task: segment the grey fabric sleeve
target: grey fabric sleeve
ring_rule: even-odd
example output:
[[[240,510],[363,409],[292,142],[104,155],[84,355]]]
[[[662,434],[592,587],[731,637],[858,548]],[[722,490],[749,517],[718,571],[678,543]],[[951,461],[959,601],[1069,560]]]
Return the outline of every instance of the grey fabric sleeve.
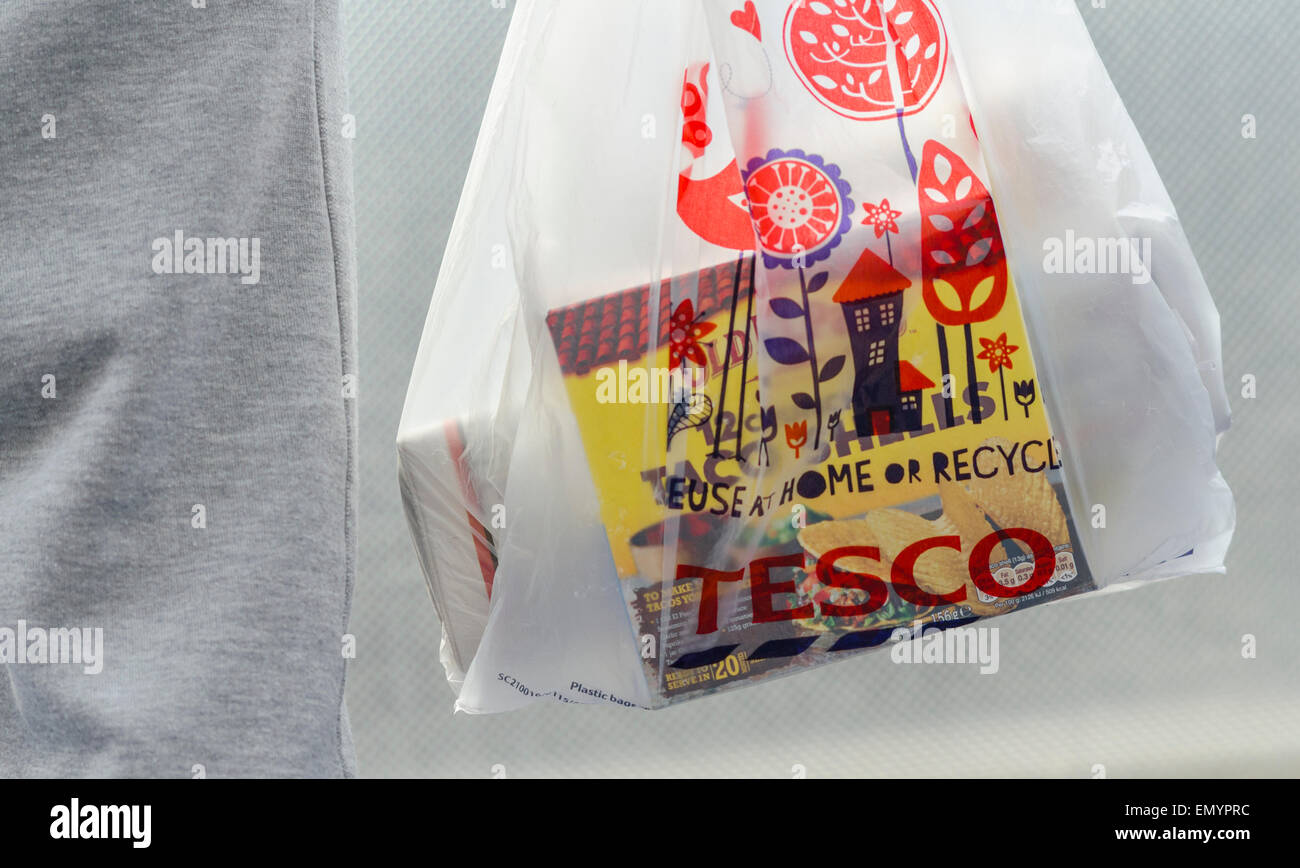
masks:
[[[355,276],[350,155],[336,0],[209,0],[197,9],[191,0],[6,0],[0,7],[0,565],[0,776],[341,776],[355,773],[343,698],[347,621],[355,562]],[[96,629],[102,637],[101,659],[93,661]]]

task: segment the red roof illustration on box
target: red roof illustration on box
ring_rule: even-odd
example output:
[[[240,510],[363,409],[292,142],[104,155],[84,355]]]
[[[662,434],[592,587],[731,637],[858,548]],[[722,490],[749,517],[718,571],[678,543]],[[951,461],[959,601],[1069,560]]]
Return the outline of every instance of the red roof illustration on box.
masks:
[[[936,384],[909,362],[905,360],[900,360],[899,367],[900,394],[934,388]]]
[[[650,285],[646,284],[552,311],[548,314],[547,321],[563,373],[583,375],[593,369],[624,360],[632,361],[645,356],[649,341],[648,325],[649,317]],[[728,307],[736,275],[735,263],[724,263],[688,276],[674,278],[660,283],[657,347],[667,347],[670,342],[673,286],[678,286],[684,293],[694,279],[698,278],[698,292],[694,305],[697,320],[707,319]]]
[[[904,291],[911,286],[912,281],[871,250],[866,249],[832,298],[834,302],[842,304],[858,303],[873,298]]]

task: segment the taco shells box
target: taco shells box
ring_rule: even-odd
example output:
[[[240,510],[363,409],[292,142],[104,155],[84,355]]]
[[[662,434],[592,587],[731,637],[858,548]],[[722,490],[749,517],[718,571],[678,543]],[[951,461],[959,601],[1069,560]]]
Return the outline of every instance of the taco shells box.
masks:
[[[979,410],[943,391],[937,326],[914,285],[869,248],[838,282],[818,269],[804,283],[827,312],[812,328],[822,395],[848,394],[849,402],[823,406],[823,443],[810,435],[817,407],[806,409],[811,353],[789,354],[797,363],[773,366],[770,386],[761,383],[756,317],[744,315],[756,301],[745,264],[719,266],[659,287],[653,356],[639,349],[650,344],[651,286],[637,287],[552,312],[548,321],[597,491],[609,541],[635,629],[659,649],[644,665],[654,693],[667,700],[736,680],[814,665],[886,643],[897,628],[954,626],[1092,588],[1061,491],[1061,457],[1043,410],[1024,328],[1011,286],[998,312],[978,327]],[[966,351],[959,331],[947,348],[950,363]],[[796,396],[783,406],[763,398],[779,391]]]

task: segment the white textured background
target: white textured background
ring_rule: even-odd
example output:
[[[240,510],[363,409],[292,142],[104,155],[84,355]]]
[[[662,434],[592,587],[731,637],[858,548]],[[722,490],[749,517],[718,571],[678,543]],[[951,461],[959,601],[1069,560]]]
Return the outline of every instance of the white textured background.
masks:
[[[1300,775],[1300,581],[1296,493],[1300,416],[1296,338],[1300,107],[1296,50],[1300,5],[1290,0],[1106,0],[1106,9],[1078,0],[1094,39],[1169,188],[1223,316],[1225,362],[1236,425],[1222,443],[1221,466],[1238,499],[1239,523],[1226,576],[1182,579],[1126,594],[1026,611],[1001,620],[1002,671],[990,678],[970,667],[895,666],[884,653],[653,713],[598,707],[542,706],[500,717],[456,716],[438,659],[438,625],[405,527],[396,482],[394,439],[412,360],[510,15],[487,0],[343,0],[354,112],[359,120],[355,151],[360,284],[361,412],[360,558],[352,621],[359,654],[350,671],[348,697],[362,775],[488,777],[499,763],[510,776],[788,776],[798,763],[812,776],[1088,776],[1099,762],[1111,777],[1162,775]],[[1258,639],[1258,659],[1242,660],[1240,643],[1247,632]],[[1240,398],[1242,375],[1258,377],[1258,399]],[[1241,117],[1258,116],[1258,140],[1241,138]]]

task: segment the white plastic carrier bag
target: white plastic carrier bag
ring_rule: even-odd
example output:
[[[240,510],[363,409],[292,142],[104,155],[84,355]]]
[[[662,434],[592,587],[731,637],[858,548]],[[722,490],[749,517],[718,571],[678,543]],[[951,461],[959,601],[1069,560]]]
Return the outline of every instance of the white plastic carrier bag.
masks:
[[[1106,74],[1073,3],[967,0],[521,0],[516,10],[433,297],[398,435],[400,485],[417,551],[444,629],[444,664],[462,710],[494,713],[544,699],[649,708],[843,659],[932,631],[954,630],[1019,609],[1188,573],[1220,572],[1235,522],[1232,497],[1214,462],[1218,437],[1228,428],[1217,313],[1157,172]]]

